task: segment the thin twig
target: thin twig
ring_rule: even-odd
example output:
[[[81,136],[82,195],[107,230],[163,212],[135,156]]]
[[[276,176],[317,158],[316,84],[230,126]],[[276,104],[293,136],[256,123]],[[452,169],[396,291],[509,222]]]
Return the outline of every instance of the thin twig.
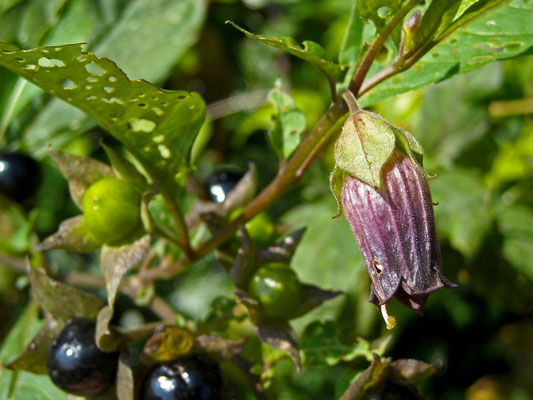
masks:
[[[359,91],[368,72],[376,57],[382,48],[386,40],[397,26],[412,9],[418,4],[419,0],[410,0],[406,5],[396,12],[394,16],[378,35],[372,43],[360,64],[355,74],[349,89],[353,93],[357,93],[359,96]]]
[[[267,103],[267,96],[270,90],[261,90],[259,91],[249,92],[241,94],[217,101],[208,105],[206,112],[208,120],[214,120],[239,112],[256,108],[266,103]]]

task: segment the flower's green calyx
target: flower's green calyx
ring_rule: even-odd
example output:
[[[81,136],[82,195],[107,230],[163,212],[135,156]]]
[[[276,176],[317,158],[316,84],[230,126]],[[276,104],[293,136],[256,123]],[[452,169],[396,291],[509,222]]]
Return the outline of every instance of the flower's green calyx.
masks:
[[[340,201],[343,184],[347,174],[377,189],[382,186],[382,168],[390,158],[394,150],[398,150],[406,154],[417,163],[421,165],[423,152],[422,148],[413,135],[403,129],[393,126],[380,116],[374,113],[360,109],[352,92],[346,91],[343,96],[349,106],[351,113],[345,123],[341,134],[335,145],[335,168],[330,178],[330,186],[338,204],[338,212],[335,218],[342,214],[342,205]]]

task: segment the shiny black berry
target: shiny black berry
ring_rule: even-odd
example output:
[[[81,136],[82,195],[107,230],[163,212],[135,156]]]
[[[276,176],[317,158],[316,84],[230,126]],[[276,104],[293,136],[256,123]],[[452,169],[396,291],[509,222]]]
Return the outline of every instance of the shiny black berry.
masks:
[[[146,377],[141,392],[141,400],[217,400],[221,398],[222,380],[221,373],[218,364],[203,355],[196,354],[184,357],[172,362],[164,363],[155,365],[149,372]]]
[[[118,353],[101,351],[95,344],[95,325],[92,321],[76,320],[67,324],[52,343],[48,351],[47,360],[47,367],[49,375],[54,384],[64,391],[75,395],[86,396],[95,396],[103,393],[112,385],[115,379],[118,357]]]
[[[0,152],[0,192],[6,196],[11,198],[16,201],[22,202],[30,198],[37,190],[41,180],[41,172],[39,164],[32,158],[26,154],[15,152]]]
[[[233,169],[224,168],[214,171],[207,179],[205,183],[209,198],[213,201],[219,203],[223,203],[229,194],[235,187],[243,176],[243,174]]]

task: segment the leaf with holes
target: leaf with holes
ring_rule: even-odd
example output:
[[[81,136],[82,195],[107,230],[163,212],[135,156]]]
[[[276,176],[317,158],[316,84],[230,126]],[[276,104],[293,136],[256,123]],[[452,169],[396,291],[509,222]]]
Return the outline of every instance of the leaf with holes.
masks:
[[[394,13],[409,1],[407,0],[357,0],[357,4],[360,14],[364,21],[372,20],[378,31],[396,14]]]
[[[189,164],[190,154],[193,142],[203,122],[205,115],[205,104],[198,94],[181,91],[166,91],[158,88],[145,81],[130,80],[110,59],[96,57],[93,53],[82,52],[82,45],[70,45],[35,49],[23,51],[10,44],[0,43],[0,65],[3,66],[89,114],[122,143],[139,160],[154,179],[169,184],[180,169]]]
[[[385,81],[369,91],[360,100],[361,107],[367,107],[389,97],[423,87],[478,68],[490,62],[517,57],[521,55],[530,54],[533,47],[533,25],[530,21],[533,17],[533,3],[520,0],[507,1],[495,0],[478,2],[466,11],[451,25],[455,31],[444,38],[444,32],[440,37],[444,39],[409,69]]]
[[[108,305],[102,308],[98,316],[97,325],[97,341],[100,347],[108,351],[115,350],[115,347],[118,343],[117,338],[113,331],[108,327],[114,312],[114,305],[119,286],[125,274],[138,264],[145,256],[149,247],[151,238],[150,235],[145,235],[136,241],[119,247],[103,246],[100,255],[100,264],[105,278],[107,295]]]
[[[228,23],[230,24],[250,38],[257,40],[296,56],[308,62],[318,68],[327,78],[331,85],[340,80],[343,74],[343,68],[326,57],[324,49],[316,43],[311,41],[303,41],[303,47],[296,42],[292,37],[273,37],[269,38],[261,35],[257,35],[247,31],[229,20]]]

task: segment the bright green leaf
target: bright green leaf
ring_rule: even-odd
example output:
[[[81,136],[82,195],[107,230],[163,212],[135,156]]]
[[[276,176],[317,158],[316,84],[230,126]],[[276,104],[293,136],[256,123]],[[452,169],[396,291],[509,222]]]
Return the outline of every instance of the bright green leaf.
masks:
[[[282,91],[281,85],[277,84],[275,88],[270,91],[268,97],[270,101],[274,106],[275,110],[273,127],[269,130],[269,139],[276,152],[281,159],[288,159],[298,146],[301,139],[301,134],[304,130],[306,126],[306,121],[305,117],[295,104],[290,95]]]
[[[347,64],[353,66],[357,64],[361,47],[363,42],[363,32],[364,24],[355,1],[354,4],[348,25],[339,54],[339,62],[342,64]]]
[[[180,91],[176,92],[164,91],[144,81],[131,81],[111,60],[83,52],[80,45],[70,45],[21,51],[14,45],[0,44],[0,64],[43,88],[53,94],[78,107],[96,119],[103,127],[124,144],[127,149],[142,162],[151,175],[160,180],[169,181],[173,179],[179,168],[189,163],[190,151],[195,137],[203,122],[205,111],[205,104],[199,95]]]
[[[106,21],[106,28],[110,28],[107,34],[100,33],[101,41],[88,43],[94,53],[111,59],[130,77],[158,83],[164,79],[183,52],[195,42],[205,16],[207,2],[203,0],[132,0],[116,20]],[[71,138],[73,133],[83,132],[95,126],[96,122],[81,111],[57,99],[52,99],[40,112],[24,132],[25,142],[32,151],[39,151],[52,141],[56,147],[60,147]],[[172,132],[183,132],[188,130],[182,122],[192,117],[181,115]],[[68,37],[73,34],[66,25],[62,31],[57,33],[57,40],[75,40]],[[89,41],[95,29],[85,31],[75,36],[76,40]],[[75,26],[78,13],[71,16],[71,25]],[[105,14],[100,19],[114,18]],[[200,112],[202,107],[198,105],[196,111]],[[66,43],[55,41],[54,45]],[[193,102],[200,102],[196,97]],[[190,126],[194,126],[193,120]]]
[[[245,30],[232,22],[228,21],[230,24],[250,38],[258,40],[269,45],[280,49],[296,56],[312,64],[325,74],[331,84],[339,80],[342,75],[342,67],[328,59],[326,57],[324,49],[316,43],[311,41],[303,41],[303,47],[296,42],[292,37],[274,37],[270,38],[263,36],[254,34]]]
[[[389,20],[394,16],[395,12],[408,2],[408,0],[357,0],[358,8],[361,16],[365,21],[372,20],[378,30]]]
[[[43,36],[58,23],[60,11],[68,0],[34,0],[25,3],[25,11],[18,27],[18,41],[25,47],[35,47],[41,45]]]
[[[454,75],[471,71],[493,61],[511,58],[530,53],[533,46],[533,25],[530,21],[533,17],[533,3],[518,0],[510,2],[505,2],[499,6],[490,9],[469,23],[462,26],[435,47],[411,68],[383,82],[366,94],[360,101],[364,107],[374,104],[386,98],[450,78]]]

